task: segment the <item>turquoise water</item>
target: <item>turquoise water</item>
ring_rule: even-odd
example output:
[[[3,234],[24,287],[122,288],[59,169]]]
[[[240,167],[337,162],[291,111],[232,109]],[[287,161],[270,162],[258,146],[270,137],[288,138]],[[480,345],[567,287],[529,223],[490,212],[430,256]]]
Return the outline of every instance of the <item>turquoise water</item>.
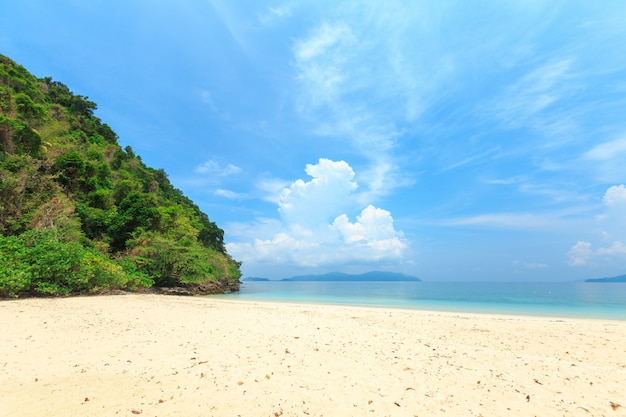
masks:
[[[626,320],[626,283],[472,283],[456,282],[442,283],[420,282],[292,282],[271,281],[267,282],[244,282],[240,292],[223,296],[231,299],[348,305],[372,306],[458,312],[488,313],[564,317],[595,318]]]

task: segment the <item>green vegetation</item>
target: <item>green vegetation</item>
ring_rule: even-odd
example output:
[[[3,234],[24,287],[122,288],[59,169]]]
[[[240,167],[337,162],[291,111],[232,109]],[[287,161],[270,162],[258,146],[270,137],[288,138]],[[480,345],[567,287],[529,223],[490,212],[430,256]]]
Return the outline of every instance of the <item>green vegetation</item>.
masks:
[[[122,150],[113,130],[93,114],[97,105],[86,97],[75,95],[64,85],[49,78],[39,79],[8,58],[0,55],[0,297],[14,297],[22,295],[58,295],[79,294],[116,290],[134,290],[155,287],[176,288],[178,293],[207,293],[238,289],[241,266],[226,253],[222,231],[197,206],[170,183],[165,172],[147,167],[129,146]]]

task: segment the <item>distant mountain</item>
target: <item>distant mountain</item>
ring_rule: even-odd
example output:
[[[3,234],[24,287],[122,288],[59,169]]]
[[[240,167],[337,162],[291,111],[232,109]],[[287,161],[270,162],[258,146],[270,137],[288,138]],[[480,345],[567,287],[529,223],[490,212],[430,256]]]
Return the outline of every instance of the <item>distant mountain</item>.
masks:
[[[338,272],[333,272],[321,275],[304,275],[281,279],[283,281],[348,281],[352,282],[365,281],[407,281],[418,282],[422,280],[419,278],[401,273],[374,271],[361,274],[349,274]]]
[[[267,278],[257,277],[245,277],[247,278],[243,278],[242,281],[257,282],[262,282],[269,281],[271,280]]]
[[[589,279],[585,280],[585,282],[626,282],[626,275],[621,275],[619,276],[611,277],[607,278],[603,278]]]

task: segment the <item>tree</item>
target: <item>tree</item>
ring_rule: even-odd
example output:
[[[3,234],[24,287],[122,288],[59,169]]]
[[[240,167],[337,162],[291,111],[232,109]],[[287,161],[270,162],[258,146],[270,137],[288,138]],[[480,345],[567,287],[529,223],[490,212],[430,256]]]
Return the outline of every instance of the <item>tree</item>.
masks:
[[[72,150],[56,159],[54,169],[58,174],[59,182],[67,187],[72,191],[76,191],[79,185],[84,179],[86,164],[82,156],[76,150]]]

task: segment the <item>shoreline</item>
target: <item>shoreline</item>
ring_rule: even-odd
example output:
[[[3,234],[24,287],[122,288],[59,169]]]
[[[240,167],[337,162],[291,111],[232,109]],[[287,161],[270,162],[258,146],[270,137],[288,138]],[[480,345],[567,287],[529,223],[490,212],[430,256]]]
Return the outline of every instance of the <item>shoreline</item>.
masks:
[[[414,310],[468,313],[513,315],[547,317],[603,319],[626,321],[626,286],[611,287],[615,284],[609,284],[587,290],[576,283],[564,282],[508,283],[492,283],[482,283],[422,282],[410,286],[384,285],[371,285],[365,282],[365,288],[356,295],[350,283],[348,289],[339,282],[328,285],[324,283],[309,285],[305,282],[294,286],[278,283],[278,287],[266,283],[252,284],[248,289],[244,284],[240,293],[231,295],[234,299],[279,302],[291,302],[340,305],[355,305],[388,308],[402,308]]]
[[[182,416],[227,415],[266,416],[284,415],[338,416],[353,415],[514,415],[626,415],[626,401],[622,387],[626,372],[623,348],[626,344],[626,322],[613,320],[446,312],[364,306],[344,306],[227,299],[223,297],[177,297],[148,294],[129,294],[97,297],[35,298],[0,301],[0,323],[5,332],[0,337],[0,410],[11,416],[119,415]]]
[[[215,299],[228,302],[257,303],[296,305],[304,305],[357,308],[380,310],[395,310],[431,314],[454,315],[483,316],[509,318],[531,319],[533,318],[555,320],[578,320],[601,321],[613,322],[613,321],[626,323],[626,318],[618,317],[605,317],[603,316],[593,317],[581,315],[565,315],[537,313],[503,312],[499,310],[482,310],[478,307],[473,310],[458,310],[442,308],[438,309],[423,307],[415,307],[403,305],[394,305],[367,303],[348,303],[325,301],[305,301],[283,300],[267,298],[248,298],[228,299],[229,294],[220,294],[207,296]]]

